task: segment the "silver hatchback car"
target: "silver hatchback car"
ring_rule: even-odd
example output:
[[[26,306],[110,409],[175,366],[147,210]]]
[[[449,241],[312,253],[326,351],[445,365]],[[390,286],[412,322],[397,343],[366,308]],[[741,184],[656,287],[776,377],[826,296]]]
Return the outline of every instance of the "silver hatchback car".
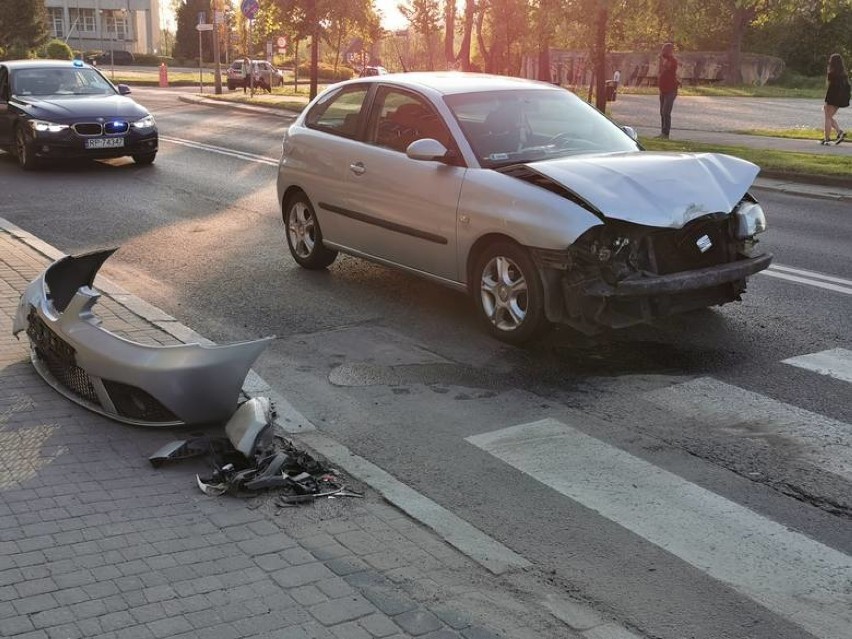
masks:
[[[741,299],[747,277],[769,266],[772,254],[755,252],[756,235],[766,228],[764,212],[748,191],[760,169],[749,162],[722,154],[645,153],[630,129],[621,128],[571,92],[549,84],[507,77],[447,72],[395,74],[362,78],[333,85],[311,102],[285,134],[277,184],[287,242],[294,260],[307,269],[327,268],[340,251],[422,276],[470,294],[485,326],[497,338],[514,343],[525,342],[553,322],[567,324],[586,333],[632,325],[666,315]]]

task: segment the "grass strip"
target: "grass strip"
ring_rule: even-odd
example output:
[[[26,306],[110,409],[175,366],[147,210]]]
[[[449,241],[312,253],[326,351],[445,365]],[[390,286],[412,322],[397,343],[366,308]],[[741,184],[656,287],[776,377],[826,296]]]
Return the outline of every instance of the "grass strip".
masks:
[[[769,137],[812,140],[817,141],[822,139],[824,134],[823,129],[814,128],[800,127],[801,128],[783,129],[756,129],[737,131],[743,134]]]
[[[687,141],[661,140],[653,138],[641,138],[641,143],[647,151],[711,152],[727,154],[750,161],[760,166],[763,172],[769,172],[816,177],[843,178],[852,182],[852,156],[844,155],[812,154],[796,152],[761,149],[739,146],[729,146]]]

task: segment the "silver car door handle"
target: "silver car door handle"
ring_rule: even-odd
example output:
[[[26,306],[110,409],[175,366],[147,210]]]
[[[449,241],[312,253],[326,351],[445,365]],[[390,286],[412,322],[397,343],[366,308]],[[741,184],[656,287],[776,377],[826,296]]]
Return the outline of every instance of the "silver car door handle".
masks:
[[[359,162],[352,163],[349,167],[352,172],[357,175],[361,175],[366,172],[366,168],[363,163],[359,161]]]

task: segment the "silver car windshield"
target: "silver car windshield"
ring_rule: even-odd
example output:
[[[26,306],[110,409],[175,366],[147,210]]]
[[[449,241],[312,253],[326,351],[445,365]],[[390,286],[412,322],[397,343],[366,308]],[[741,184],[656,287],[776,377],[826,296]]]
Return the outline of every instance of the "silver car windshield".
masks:
[[[445,96],[445,100],[482,165],[488,168],[584,153],[639,151],[639,146],[628,135],[590,105],[566,90],[528,89],[455,94]]]
[[[111,95],[116,93],[114,87],[94,69],[82,67],[70,67],[66,68],[34,68],[17,70],[12,77],[12,94],[20,96],[92,95]]]

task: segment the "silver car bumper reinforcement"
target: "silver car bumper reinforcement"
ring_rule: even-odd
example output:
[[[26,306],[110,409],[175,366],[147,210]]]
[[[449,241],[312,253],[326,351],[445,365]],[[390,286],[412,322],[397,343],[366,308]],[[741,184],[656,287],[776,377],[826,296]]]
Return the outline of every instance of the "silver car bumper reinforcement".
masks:
[[[273,338],[222,345],[186,344],[153,346],[128,340],[105,329],[93,309],[101,294],[92,287],[98,270],[117,249],[109,249],[76,256],[67,256],[53,263],[29,285],[21,298],[13,324],[14,336],[25,331],[30,341],[32,363],[46,382],[67,398],[95,412],[124,423],[149,426],[224,424],[237,409],[243,382],[252,364]]]
[[[583,293],[592,297],[630,297],[673,294],[712,287],[744,279],[751,275],[767,268],[774,257],[770,252],[756,257],[690,271],[661,275],[644,275],[623,280],[613,286],[599,280],[586,288]]]

